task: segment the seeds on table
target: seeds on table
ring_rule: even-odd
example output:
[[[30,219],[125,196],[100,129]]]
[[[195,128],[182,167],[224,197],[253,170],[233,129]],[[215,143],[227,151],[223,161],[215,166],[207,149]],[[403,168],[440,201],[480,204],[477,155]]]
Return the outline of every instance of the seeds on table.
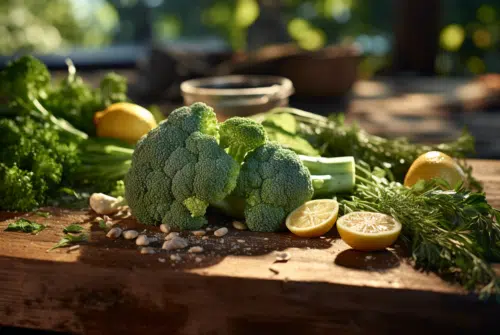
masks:
[[[225,235],[228,233],[228,229],[226,227],[222,227],[222,228],[217,229],[214,233],[215,236],[220,237],[221,237]]]
[[[192,231],[192,234],[195,236],[204,236],[206,233],[206,231],[202,230],[195,230],[197,231]]]
[[[147,236],[145,235],[139,235],[136,240],[136,245],[143,246],[145,246],[149,245],[149,240]]]
[[[191,247],[188,251],[190,253],[199,253],[203,252],[203,248],[199,246],[195,246]]]
[[[137,238],[137,236],[140,234],[135,230],[127,230],[122,233],[124,238],[128,240],[131,240]]]
[[[173,232],[169,233],[169,234],[165,236],[165,239],[166,241],[174,239],[174,238],[179,236],[179,233],[177,232]]]
[[[180,237],[176,237],[172,239],[164,242],[162,249],[167,250],[173,250],[186,248],[188,245],[188,243],[186,239]]]
[[[166,233],[168,234],[170,231],[169,225],[168,227],[166,224],[161,224],[160,227],[161,232]]]
[[[287,252],[278,252],[276,255],[276,262],[286,262],[291,259],[291,254]]]
[[[120,237],[122,233],[122,229],[118,227],[113,227],[115,228],[111,228],[106,235],[107,237],[112,239],[116,239]]]
[[[239,221],[233,221],[232,224],[235,229],[242,230],[246,230],[248,229],[247,226],[243,223]]]
[[[143,247],[140,249],[140,253],[143,254],[154,254],[156,252],[154,248],[148,247]]]

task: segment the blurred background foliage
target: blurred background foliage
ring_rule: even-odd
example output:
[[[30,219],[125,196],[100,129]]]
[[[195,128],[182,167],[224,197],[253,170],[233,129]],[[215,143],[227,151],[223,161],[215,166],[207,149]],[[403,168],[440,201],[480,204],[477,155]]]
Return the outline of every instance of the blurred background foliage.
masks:
[[[191,41],[210,40],[215,44],[238,50],[247,50],[249,46],[249,32],[258,22],[266,20],[266,15],[282,23],[287,38],[294,41],[304,49],[314,50],[333,43],[357,43],[363,51],[365,57],[359,68],[361,77],[368,77],[390,64],[390,55],[393,42],[393,0],[184,0],[0,0],[0,55],[13,55],[22,52],[55,53],[74,48],[92,48],[127,44],[147,45],[151,43],[167,43],[175,41]],[[440,50],[436,60],[436,73],[443,75],[466,75],[500,71],[500,59],[498,49],[500,34],[500,3],[492,0],[442,0],[442,29],[439,36]],[[272,11],[267,8],[279,3],[279,8]]]

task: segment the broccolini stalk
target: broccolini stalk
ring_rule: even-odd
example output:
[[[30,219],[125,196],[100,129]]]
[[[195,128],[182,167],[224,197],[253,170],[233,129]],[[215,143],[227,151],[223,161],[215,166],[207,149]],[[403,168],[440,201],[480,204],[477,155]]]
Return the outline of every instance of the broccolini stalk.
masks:
[[[311,178],[314,190],[314,197],[318,197],[331,195],[339,193],[345,193],[350,192],[354,189],[355,181],[355,166],[354,157],[350,156],[342,157],[314,157],[302,155],[299,155],[300,160],[308,169],[311,174]]]

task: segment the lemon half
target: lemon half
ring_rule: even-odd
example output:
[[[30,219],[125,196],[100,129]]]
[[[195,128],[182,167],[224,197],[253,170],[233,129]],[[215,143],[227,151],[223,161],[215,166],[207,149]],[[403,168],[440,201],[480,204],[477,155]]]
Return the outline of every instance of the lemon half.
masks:
[[[95,113],[94,120],[96,127],[96,132],[98,137],[106,137],[118,139],[134,144],[144,135],[157,126],[156,120],[150,111],[140,106],[132,103],[121,102],[110,105],[109,107],[102,111]]]
[[[417,183],[420,180],[429,180],[433,178],[439,177],[447,181],[450,186],[453,187],[459,182],[465,182],[466,178],[465,174],[459,164],[449,156],[439,151],[430,151],[418,157],[411,165],[405,177],[404,184],[405,186],[410,187]]]
[[[397,240],[402,228],[401,224],[391,216],[385,214],[373,212],[353,212],[340,217],[337,221],[337,229],[343,241],[354,249],[362,251],[369,251],[382,250],[392,245]]]
[[[320,199],[318,200],[312,200],[305,203],[289,214],[286,220],[286,225],[289,230],[296,235],[303,237],[317,237],[329,232],[337,220],[339,207],[337,200],[327,199]]]

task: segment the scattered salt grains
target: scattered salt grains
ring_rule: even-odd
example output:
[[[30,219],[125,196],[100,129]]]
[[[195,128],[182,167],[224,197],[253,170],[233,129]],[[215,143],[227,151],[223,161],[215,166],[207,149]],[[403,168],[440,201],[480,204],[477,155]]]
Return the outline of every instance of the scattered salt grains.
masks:
[[[247,247],[249,248],[244,248],[245,251],[249,251],[253,248]]]
[[[145,246],[149,245],[149,240],[147,236],[145,235],[139,235],[136,240],[136,245],[143,246]]]
[[[158,261],[161,263],[165,263],[166,261],[166,259],[164,258],[158,258]]]
[[[276,262],[286,262],[291,259],[291,254],[287,252],[278,252],[276,255]]]
[[[173,250],[186,248],[188,245],[188,243],[186,239],[180,237],[176,237],[172,239],[164,242],[162,249],[167,250]]]
[[[224,239],[222,237],[220,240],[221,245],[222,244],[224,243]]]
[[[206,233],[206,231],[202,230],[195,230],[197,231],[192,231],[192,234],[195,236],[204,236]]]
[[[227,234],[228,233],[228,229],[225,227],[221,227],[223,228],[217,229],[218,230],[214,231],[214,235],[218,237],[221,237]]]
[[[168,234],[170,232],[170,228],[165,224],[161,224],[160,227],[161,232]]]
[[[199,253],[203,252],[203,248],[199,246],[195,246],[191,247],[188,251],[188,253]]]
[[[120,237],[122,233],[122,229],[118,227],[113,227],[115,228],[112,228],[107,232],[106,237],[110,238],[111,239],[116,239]]]
[[[247,226],[243,223],[239,221],[233,221],[232,224],[235,229],[242,230],[246,230],[247,228]]]
[[[170,232],[169,234],[165,236],[165,240],[168,241],[173,239],[179,236],[179,233],[177,232]]]
[[[154,248],[148,247],[143,247],[140,249],[140,253],[143,254],[154,254],[156,252]]]
[[[139,234],[136,230],[127,230],[122,233],[122,234],[125,239],[130,240],[137,238]]]
[[[269,238],[265,237],[267,238],[264,238],[265,241],[269,240]]]
[[[181,259],[181,257],[177,254],[172,254],[171,256],[170,254],[170,259],[173,261],[180,261]]]
[[[195,262],[199,263],[203,260],[199,257],[196,257],[195,260]]]
[[[245,243],[245,240],[239,239],[236,241],[239,243]]]

